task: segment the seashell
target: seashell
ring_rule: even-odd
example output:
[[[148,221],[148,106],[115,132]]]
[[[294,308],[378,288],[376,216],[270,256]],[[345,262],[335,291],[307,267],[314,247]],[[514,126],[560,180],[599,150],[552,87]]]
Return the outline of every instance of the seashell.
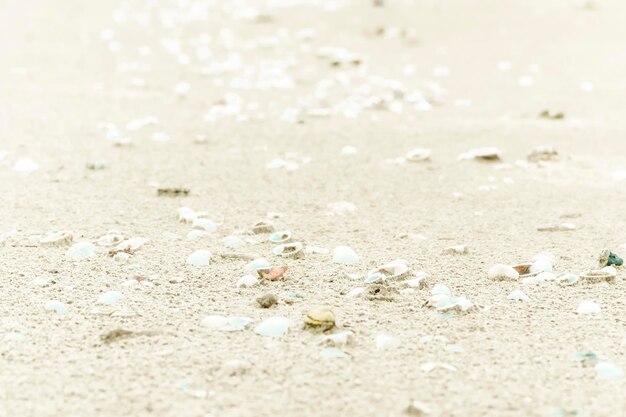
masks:
[[[245,241],[237,236],[231,235],[230,235],[223,238],[222,241],[225,246],[231,248],[238,248],[243,246],[247,243]]]
[[[529,270],[530,274],[531,273],[552,272],[553,268],[553,265],[551,261],[546,258],[539,258],[536,260],[530,265]]]
[[[435,307],[438,311],[446,313],[451,312],[463,313],[471,311],[475,307],[471,301],[464,297],[443,297],[436,303]]]
[[[329,330],[335,327],[335,316],[332,310],[328,308],[324,307],[310,311],[306,316],[304,321],[305,325],[305,328],[312,328],[319,329],[325,331]]]
[[[56,231],[48,234],[40,239],[39,238],[39,243],[43,245],[58,246],[64,245],[72,242],[73,238],[73,235],[71,231]]]
[[[497,161],[501,160],[501,156],[502,152],[498,148],[494,147],[483,147],[479,148],[473,149],[459,155],[457,159],[460,160],[467,160],[472,159],[476,160],[493,161]]]
[[[585,272],[580,275],[580,279],[586,282],[591,283],[598,283],[603,282],[614,283],[616,276],[616,270],[614,274],[612,270],[606,270],[604,268],[600,270],[593,270]],[[612,267],[607,267],[614,269]]]
[[[428,373],[429,373],[437,369],[442,369],[454,372],[457,370],[454,366],[447,363],[437,362],[428,362],[421,365],[420,368],[423,372]]]
[[[267,279],[271,281],[275,281],[281,279],[288,268],[286,264],[281,266],[277,267],[262,268],[257,270],[257,272],[262,279]]]
[[[292,234],[288,231],[280,231],[274,233],[270,236],[268,240],[273,243],[281,244],[286,243],[291,241]]]
[[[531,260],[533,262],[537,261],[541,259],[545,259],[552,264],[554,264],[556,260],[554,255],[550,252],[546,251],[542,251],[534,256]]]
[[[207,250],[195,250],[187,259],[185,264],[199,266],[209,265],[211,257],[211,252]]]
[[[353,264],[358,262],[360,257],[355,253],[353,249],[347,246],[339,246],[334,249],[333,254],[333,262],[340,264]]]
[[[451,296],[451,290],[446,286],[442,284],[438,283],[436,284],[435,284],[431,290],[431,295],[435,296],[438,295],[442,295]]]
[[[240,331],[244,329],[253,320],[247,317],[232,316],[226,317],[218,315],[209,315],[204,317],[201,323],[202,326],[207,327],[214,330],[223,331]]]
[[[362,294],[365,290],[365,288],[363,287],[357,287],[352,289],[351,289],[345,296],[349,298],[354,298]]]
[[[71,246],[65,254],[65,258],[70,261],[78,261],[90,258],[95,256],[95,247],[92,243],[87,241],[83,241],[75,244]]]
[[[192,228],[202,230],[211,233],[216,231],[217,229],[217,225],[212,221],[208,219],[204,218],[196,218],[192,223]]]
[[[423,272],[419,272],[414,274],[412,278],[404,281],[403,283],[412,288],[423,289],[426,285],[426,280],[427,274]]]
[[[328,335],[323,338],[322,342],[335,347],[343,347],[349,344],[352,340],[353,332],[349,331],[343,331],[345,332],[340,332]]]
[[[517,270],[510,266],[501,264],[497,264],[489,269],[488,274],[489,279],[501,281],[505,280],[514,281],[519,280],[519,274]]]
[[[603,380],[615,380],[624,378],[625,374],[624,370],[616,364],[607,361],[603,361],[595,364],[596,378]]]
[[[121,252],[122,251],[129,253],[133,253],[141,248],[148,240],[144,238],[138,237],[134,237],[121,242],[115,247],[115,251]]]
[[[320,357],[324,358],[325,359],[330,359],[345,358],[349,356],[343,351],[337,348],[333,347],[323,349],[320,353]]]
[[[68,313],[68,309],[67,305],[59,301],[55,300],[50,300],[45,303],[44,309],[50,311],[54,311],[58,314],[61,315],[65,315]]]
[[[400,347],[400,340],[394,337],[388,335],[380,334],[375,337],[375,343],[376,349],[380,351]]]
[[[304,252],[302,243],[298,242],[289,243],[276,246],[272,251],[276,255],[297,259],[304,258],[305,254]]]
[[[193,223],[193,221],[200,217],[199,214],[190,208],[186,207],[182,207],[178,209],[178,217],[180,222],[189,223]]]
[[[565,231],[573,231],[577,228],[575,224],[571,223],[562,223],[558,224],[544,224],[537,226],[537,230],[540,231],[548,231],[552,232]]]
[[[619,266],[623,265],[623,259],[614,253],[608,250],[604,250],[600,255],[598,259],[598,264],[600,268],[614,265]]]
[[[527,285],[534,285],[542,283],[548,281],[556,281],[556,275],[550,272],[542,272],[535,275],[532,275],[521,280],[522,284]]]
[[[425,161],[430,159],[431,153],[432,153],[430,149],[424,148],[416,148],[411,150],[407,153],[405,157],[407,161],[414,162],[420,162]]]
[[[520,290],[513,290],[507,297],[507,299],[511,300],[522,301],[529,301],[529,298],[525,293]]]
[[[99,238],[96,243],[100,246],[112,246],[118,244],[124,240],[122,233],[116,230],[111,230]]]
[[[271,222],[263,221],[259,221],[252,226],[252,231],[254,234],[271,233],[274,231],[274,226]]]
[[[558,284],[562,286],[568,286],[577,284],[579,281],[579,276],[571,273],[566,273],[559,275],[556,279],[557,284]]]
[[[547,161],[555,159],[558,157],[558,153],[555,148],[551,145],[541,145],[531,150],[526,159],[531,162]]]
[[[390,279],[399,279],[407,277],[410,273],[409,269],[405,262],[401,260],[395,260],[387,264],[380,266],[377,268],[370,271],[365,281],[369,283],[381,280],[383,281]]]
[[[530,272],[530,268],[532,264],[533,263],[525,263],[521,264],[518,264],[511,267],[516,270],[519,274],[519,278],[522,279],[535,276],[539,273],[539,271],[535,272]]]
[[[114,305],[115,304],[124,298],[123,294],[117,291],[108,291],[104,293],[96,300],[98,304],[110,305]]]
[[[581,302],[576,311],[579,314],[590,314],[602,312],[600,307],[597,303],[591,300],[585,300]]]
[[[245,288],[249,288],[255,285],[259,282],[257,278],[251,275],[245,275],[239,279],[236,285],[238,289],[239,288],[243,287]]]
[[[265,308],[269,308],[274,305],[278,302],[276,298],[273,294],[269,293],[257,298],[256,299],[257,304],[258,303],[260,307]]]
[[[247,264],[244,268],[244,270],[251,272],[256,271],[260,269],[268,269],[270,266],[269,262],[266,259],[262,258],[257,258]]]
[[[187,237],[188,240],[196,240],[208,235],[209,235],[209,233],[203,230],[195,229],[188,232]]]
[[[260,335],[268,337],[280,337],[284,336],[287,332],[289,327],[289,320],[284,317],[276,316],[278,317],[271,317],[265,320],[258,325],[254,328],[254,332]]]

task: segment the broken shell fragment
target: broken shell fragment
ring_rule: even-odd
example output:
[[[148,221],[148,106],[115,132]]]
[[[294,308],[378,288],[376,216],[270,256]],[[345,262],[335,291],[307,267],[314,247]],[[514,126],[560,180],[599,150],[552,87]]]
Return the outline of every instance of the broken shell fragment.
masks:
[[[488,161],[500,161],[502,152],[498,148],[494,147],[483,147],[481,148],[477,148],[466,152],[459,155],[457,159],[460,160],[468,160],[470,159]]]
[[[267,279],[271,281],[275,281],[281,279],[288,268],[287,265],[281,265],[283,266],[264,268],[258,269],[257,272],[262,279]]]
[[[287,231],[280,231],[274,233],[269,237],[269,241],[273,243],[282,244],[290,242],[292,236],[291,232]]]
[[[526,159],[531,162],[548,161],[554,159],[558,157],[558,153],[552,145],[541,145],[531,150]]]
[[[489,279],[500,281],[507,280],[511,281],[515,281],[519,279],[519,272],[514,268],[510,266],[501,264],[497,264],[489,269],[488,274]]]
[[[600,268],[614,265],[619,266],[623,266],[623,259],[616,254],[608,250],[604,250],[600,255],[598,259],[598,263]]]
[[[271,307],[277,303],[278,302],[276,298],[273,294],[269,293],[257,298],[256,301],[259,306],[266,309]]]
[[[530,272],[531,263],[524,263],[522,264],[518,264],[511,267],[516,270],[519,274],[519,278],[522,279],[534,276],[538,274],[539,273],[538,271],[534,272]]]
[[[40,239],[39,243],[43,245],[58,246],[64,245],[72,242],[73,238],[73,235],[71,231],[56,231],[48,234]]]
[[[551,232],[568,231],[572,231],[576,230],[576,225],[572,223],[562,223],[558,224],[543,224],[538,226],[537,229],[539,231],[547,231]]]
[[[249,288],[257,284],[259,280],[255,277],[251,275],[245,275],[239,279],[236,286],[239,288],[243,287],[245,288]]]
[[[345,295],[345,296],[349,298],[354,298],[362,294],[366,289],[367,288],[361,287],[357,287],[352,289]]]
[[[571,273],[566,273],[559,275],[556,279],[557,284],[558,284],[562,286],[568,286],[577,284],[579,281],[579,276],[575,274]]]
[[[271,222],[263,221],[259,221],[252,226],[252,232],[255,234],[272,233],[274,230],[274,226]]]
[[[202,230],[209,233],[214,232],[217,230],[217,225],[212,221],[206,218],[198,218],[192,221],[192,228]]]
[[[425,161],[430,159],[431,154],[431,150],[426,148],[417,148],[411,150],[407,153],[405,157],[407,161],[412,162],[420,162]]]
[[[124,237],[122,233],[116,230],[111,230],[99,238],[96,243],[100,246],[113,246],[118,244],[124,240]]]
[[[133,253],[140,249],[148,240],[148,239],[140,237],[134,237],[121,242],[115,247],[114,252],[122,252]]]
[[[328,308],[323,307],[310,311],[306,316],[304,321],[305,325],[305,328],[312,329],[316,329],[320,330],[325,331],[329,330],[335,327],[335,316],[332,310]]]
[[[395,260],[387,264],[380,266],[377,268],[370,271],[366,279],[366,283],[373,283],[373,282],[389,280],[405,278],[410,274],[409,268],[403,260]]]
[[[585,272],[580,275],[580,279],[585,282],[592,283],[598,283],[603,282],[614,283],[616,276],[616,270],[614,274],[612,270],[605,270],[604,268],[600,270],[593,270]]]
[[[298,242],[289,243],[276,246],[272,251],[276,255],[297,259],[303,258],[305,255],[302,243]]]

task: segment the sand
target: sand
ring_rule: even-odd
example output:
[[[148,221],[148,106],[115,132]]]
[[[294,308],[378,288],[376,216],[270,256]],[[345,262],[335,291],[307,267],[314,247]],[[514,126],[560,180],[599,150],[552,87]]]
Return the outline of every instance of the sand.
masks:
[[[427,403],[433,416],[626,416],[626,379],[598,380],[593,365],[574,360],[577,353],[593,352],[609,362],[626,369],[625,274],[620,270],[614,284],[561,287],[552,281],[532,286],[486,279],[491,265],[523,263],[542,250],[555,254],[555,272],[580,273],[594,266],[599,252],[626,244],[624,170],[626,55],[624,48],[626,6],[620,0],[583,3],[572,1],[392,1],[380,9],[364,1],[323,1],[278,8],[251,1],[259,13],[253,20],[237,19],[243,9],[226,0],[209,3],[206,15],[189,13],[197,2],[7,1],[0,4],[0,151],[0,233],[5,233],[0,249],[0,416],[190,416],[401,416],[412,401]],[[246,232],[270,211],[284,214],[273,222],[305,244],[323,247],[351,246],[361,258],[357,265],[335,265],[330,254],[312,254],[298,260],[276,258],[268,241],[243,248],[289,268],[283,279],[237,290],[246,260],[220,258],[226,234],[263,240]],[[72,230],[75,241],[96,240],[111,229],[150,240],[126,262],[114,261],[100,245],[93,258],[75,263],[64,259],[68,246],[40,246],[38,237],[51,230]],[[388,282],[392,301],[345,297],[352,288],[365,286],[366,271],[395,259],[404,259],[414,272],[427,272],[427,286],[407,295],[401,282]],[[339,329],[355,332],[344,359],[320,359],[323,336],[303,329],[306,312],[319,305],[333,309]],[[465,315],[445,316],[422,306],[436,282],[482,307]],[[404,83],[406,92],[421,90],[431,110],[419,110],[400,95],[376,109],[358,107],[369,94],[394,98],[390,83],[376,81],[375,76]],[[220,228],[197,241],[186,239],[192,225],[178,222],[177,210],[184,206],[207,212]],[[245,315],[255,321],[241,332],[220,332],[201,326],[204,315]],[[291,327],[284,338],[266,338],[253,332],[254,325],[271,316],[287,317]],[[338,68],[315,55],[322,46],[341,47],[358,54],[359,64],[341,63]],[[352,119],[349,105],[323,118],[307,113],[317,106],[333,107],[362,85],[366,91],[354,99],[360,112]],[[502,152],[501,162],[456,161],[458,154],[481,146],[497,146]],[[527,153],[542,143],[556,147],[559,159],[539,164],[525,162]],[[433,150],[429,162],[399,164],[392,161],[417,146]],[[196,249],[208,249],[215,255],[209,266],[185,266],[185,259]],[[106,137],[101,122],[114,123],[133,144],[120,147]],[[570,222],[578,227],[572,232],[539,232],[538,224]],[[298,170],[268,169],[266,164],[289,153]],[[329,216],[327,204],[346,201],[356,205],[355,212]],[[97,305],[98,296],[114,289],[125,297],[112,307]],[[599,314],[581,315],[575,311],[582,300],[594,300],[602,307]],[[188,187],[191,194],[181,197],[157,196],[157,187]],[[31,158],[40,168],[27,175],[12,169],[19,158]],[[124,129],[128,121],[154,115],[158,123],[135,130]],[[233,113],[208,122],[207,115],[219,100]],[[324,102],[314,98],[318,81],[335,80]],[[396,338],[400,345],[378,351],[374,339],[381,334]],[[266,292],[277,296],[279,303],[266,311],[254,301]],[[48,299],[64,302],[70,311],[62,316],[43,308]],[[107,342],[100,337],[118,328],[141,333]],[[466,243],[468,254],[443,255],[445,247]],[[506,295],[519,288],[530,297],[528,302],[510,301]],[[456,370],[421,370],[429,362],[450,363]],[[562,121],[537,117],[545,109],[566,114]],[[137,275],[153,285],[123,286]],[[91,171],[85,165],[105,159],[105,169]],[[180,81],[190,85],[187,95],[174,92]],[[170,141],[153,141],[154,132],[167,132]],[[315,37],[307,41],[302,28],[315,28]],[[357,148],[356,155],[342,155],[344,145]],[[37,277],[51,280],[44,287],[32,284]],[[462,352],[450,352],[449,344],[464,346]],[[300,294],[289,304],[285,293]],[[255,79],[261,69],[270,75]]]

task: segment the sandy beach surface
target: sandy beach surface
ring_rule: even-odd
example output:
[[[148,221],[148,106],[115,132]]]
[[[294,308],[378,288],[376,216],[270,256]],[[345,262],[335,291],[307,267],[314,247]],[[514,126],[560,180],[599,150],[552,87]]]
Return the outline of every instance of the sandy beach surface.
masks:
[[[275,416],[525,416],[626,416],[626,275],[620,267],[611,282],[562,284],[557,277],[597,268],[598,254],[607,249],[626,256],[626,46],[626,3],[619,0],[581,2],[570,0],[388,0],[382,8],[364,0],[153,1],[3,0],[0,9],[0,417],[165,416],[196,417]],[[494,264],[515,265],[547,250],[553,272],[536,279],[490,280],[487,273]],[[237,287],[250,260],[225,256],[236,252],[289,268],[281,279]],[[266,220],[304,246],[302,259],[274,255],[269,233],[253,234],[252,225]],[[465,311],[424,306],[438,283],[473,304]],[[325,332],[303,328],[306,314],[319,306],[332,309],[337,327]],[[367,284],[368,271],[398,259],[405,260],[408,275]],[[271,317],[286,318],[289,330],[279,338],[259,335],[259,324]],[[498,148],[499,160],[457,159],[465,152],[487,146]],[[334,249],[349,245],[359,257],[355,264],[334,263]],[[539,145],[550,145],[559,153],[537,162],[526,158]],[[211,251],[210,265],[190,265],[185,262],[195,250]],[[249,324],[226,332],[223,317],[247,317]],[[70,248],[82,241],[88,259],[72,260]],[[270,292],[278,303],[265,310],[255,300]],[[587,314],[577,311],[583,301],[595,301],[600,311]],[[188,195],[159,195],[158,188],[188,188]],[[540,224],[563,224],[572,231],[539,231]],[[347,343],[328,341],[326,336],[350,331]],[[179,208],[189,207],[188,217],[197,223],[179,221]],[[522,290],[528,301],[508,299],[513,290]],[[449,253],[446,248],[466,244],[466,253]],[[422,161],[406,160],[413,149],[426,158]],[[138,238],[117,249],[115,238]],[[67,240],[49,234],[55,231],[72,231]]]

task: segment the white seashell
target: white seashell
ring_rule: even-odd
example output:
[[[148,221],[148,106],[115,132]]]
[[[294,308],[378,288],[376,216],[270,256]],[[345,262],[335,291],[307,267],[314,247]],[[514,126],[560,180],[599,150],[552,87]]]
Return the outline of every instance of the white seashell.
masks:
[[[553,268],[553,263],[547,258],[541,257],[532,262],[529,268],[529,273],[532,274],[543,272],[552,272]]]
[[[303,247],[302,243],[298,242],[294,242],[292,243],[282,244],[277,246],[272,250],[273,254],[277,255],[296,259],[303,258],[305,254],[304,255]]]
[[[556,281],[556,277],[557,278],[555,274],[551,272],[541,272],[535,277],[537,280],[548,281]]]
[[[287,318],[278,316],[279,317],[271,317],[265,320],[255,327],[254,330],[257,334],[268,337],[279,337],[283,336],[287,333],[289,326],[289,321]]]
[[[104,293],[97,299],[97,304],[113,305],[115,304],[124,298],[123,294],[117,291],[108,291]]]
[[[328,344],[341,348],[347,345],[350,341],[354,333],[350,331],[343,331],[345,332],[340,332],[329,335],[324,337],[322,341]]]
[[[203,230],[195,229],[194,229],[189,232],[188,231],[187,236],[186,236],[188,240],[197,240],[204,237],[209,235],[209,233]]]
[[[282,231],[276,232],[271,235],[270,236],[268,240],[273,243],[281,244],[286,243],[290,241],[292,236],[291,232],[284,230],[286,231]]]
[[[203,230],[203,231],[211,233],[216,231],[217,229],[217,225],[212,221],[208,219],[204,218],[197,218],[193,220],[192,227],[192,228],[197,229]]]
[[[605,266],[600,270],[609,274],[614,277],[618,276],[617,275],[617,271],[615,267],[611,266]]]
[[[407,153],[405,157],[407,161],[414,162],[420,162],[425,161],[430,159],[431,154],[431,150],[426,148],[416,148],[411,150]]]
[[[397,279],[404,278],[409,275],[410,271],[404,260],[395,260],[387,264],[380,266],[377,268],[370,271],[365,281],[369,283],[375,282],[381,280],[383,281],[389,279]]]
[[[423,372],[428,373],[429,373],[437,369],[442,369],[454,372],[457,370],[454,366],[447,363],[437,362],[426,362],[420,366],[420,368]]]
[[[355,253],[353,249],[347,246],[339,246],[334,249],[333,254],[333,262],[340,264],[353,264],[358,262],[360,257]]]
[[[29,174],[38,170],[39,166],[35,161],[29,158],[20,158],[14,163],[13,168],[16,171],[23,174]]]
[[[436,284],[435,284],[431,290],[431,295],[441,295],[450,296],[451,294],[451,290],[446,286],[442,284],[438,283]]]
[[[245,287],[243,288],[249,288],[255,285],[259,282],[258,278],[255,277],[251,275],[246,275],[238,279],[237,285],[237,288]]]
[[[115,247],[115,251],[125,251],[134,252],[140,249],[148,240],[144,238],[138,237],[134,237],[121,242]]]
[[[503,281],[501,280],[506,280],[515,281],[519,279],[519,274],[513,267],[506,265],[501,264],[497,264],[489,269],[488,274],[489,279]]]
[[[57,246],[66,244],[71,243],[73,239],[73,235],[71,231],[55,231],[57,232],[52,232],[43,237],[39,239],[39,244],[46,245]]]
[[[570,273],[566,273],[559,275],[556,280],[556,282],[560,285],[566,286],[567,285],[574,285],[578,283],[579,277],[578,275]]]
[[[50,300],[46,302],[45,307],[44,305],[45,310],[51,311],[55,311],[57,314],[64,315],[68,313],[68,306],[63,303],[56,300]]]
[[[211,257],[211,252],[207,250],[196,250],[187,258],[186,263],[189,265],[194,265],[198,266],[209,265]]]
[[[590,314],[602,312],[600,307],[597,303],[591,300],[585,300],[581,302],[576,311],[579,314]]]
[[[207,315],[202,319],[201,324],[202,326],[207,327],[214,330],[223,331],[240,331],[244,329],[253,320],[247,317],[232,316],[226,317],[218,315]]]
[[[341,155],[349,156],[354,155],[356,155],[358,152],[357,148],[347,145],[349,146],[344,146],[341,150]]]
[[[95,247],[92,243],[87,241],[83,241],[75,244],[69,248],[65,255],[65,258],[70,261],[78,261],[90,258],[95,256]]]
[[[180,221],[186,223],[191,223],[198,218],[198,216],[196,212],[190,208],[186,207],[182,207],[178,209],[179,222]]]
[[[225,246],[231,248],[238,248],[243,246],[247,243],[245,241],[237,236],[231,235],[230,235],[223,238],[222,241]]]
[[[403,281],[405,282],[403,283],[412,288],[416,288],[420,289],[426,286],[426,276],[428,275],[422,272],[418,272],[413,275],[413,278]]]
[[[596,377],[603,380],[615,380],[624,378],[625,374],[624,370],[616,364],[610,362],[605,361],[595,364]]]
[[[520,290],[514,290],[508,295],[507,299],[511,300],[522,301],[529,301],[529,297],[523,292]]]
[[[104,235],[99,238],[96,243],[100,246],[112,246],[118,244],[124,240],[122,233],[116,230],[111,230]]]
[[[375,345],[377,350],[385,350],[400,347],[400,340],[394,337],[384,334],[380,334],[375,337]]]
[[[357,297],[362,294],[365,290],[365,288],[363,287],[358,287],[351,289],[346,295],[346,297],[350,298],[354,298]]]
[[[266,259],[262,258],[258,258],[248,263],[244,268],[245,271],[251,272],[256,271],[260,269],[265,269],[270,267],[270,264]]]

